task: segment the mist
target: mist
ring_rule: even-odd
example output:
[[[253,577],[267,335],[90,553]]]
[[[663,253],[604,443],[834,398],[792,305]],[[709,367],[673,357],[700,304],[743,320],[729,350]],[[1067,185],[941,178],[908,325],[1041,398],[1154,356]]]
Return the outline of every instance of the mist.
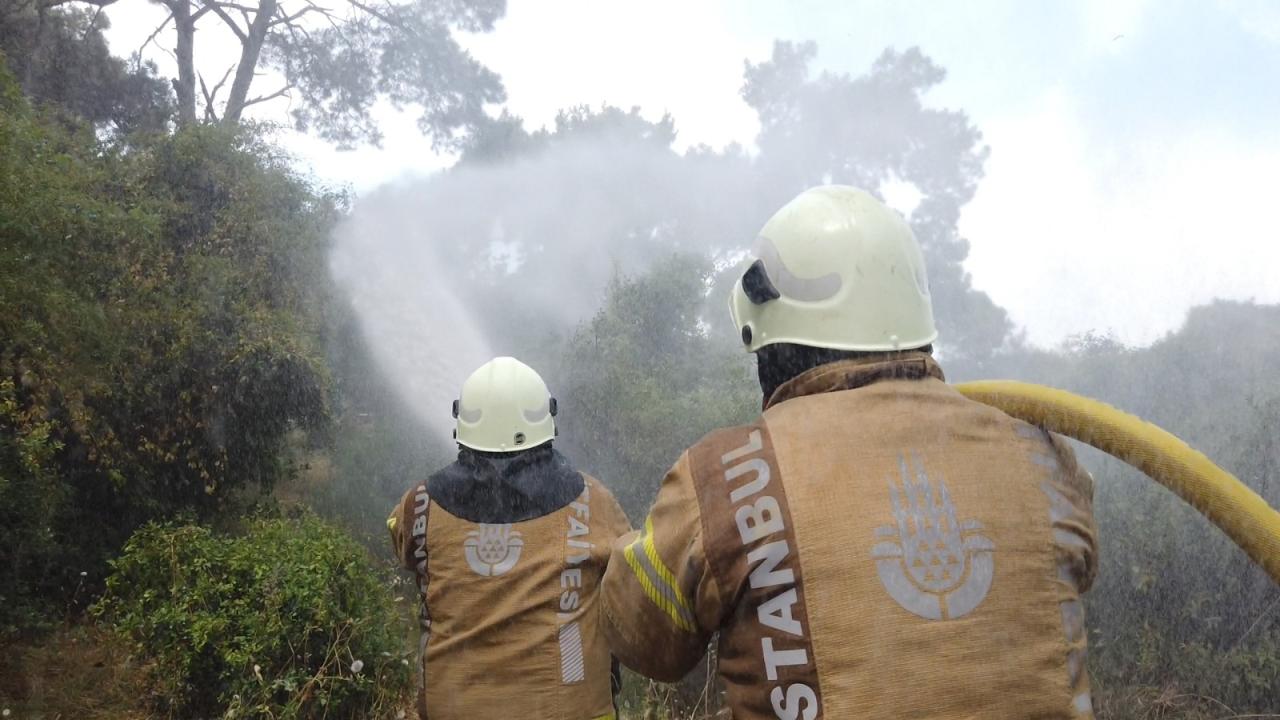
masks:
[[[529,132],[509,116],[482,128],[454,168],[429,176],[401,180],[362,196],[335,236],[334,275],[350,292],[376,355],[419,416],[443,435],[447,409],[463,376],[488,355],[540,353],[544,343],[564,337],[596,312],[612,279],[644,275],[656,261],[678,254],[706,259],[720,273],[709,279],[706,330],[723,331],[725,286],[721,281],[769,215],[796,192],[819,182],[854,183],[880,195],[885,188],[925,187],[910,216],[930,257],[936,294],[965,305],[964,325],[953,334],[952,355],[981,358],[1000,345],[1009,329],[1002,311],[969,286],[961,265],[965,246],[955,228],[957,208],[973,191],[984,150],[961,112],[942,113],[955,123],[937,126],[920,95],[942,76],[919,51],[887,52],[866,76],[803,80],[814,47],[779,44],[772,60],[749,68],[744,92],[762,109],[761,152],[750,155],[741,147],[674,149],[679,121],[668,116],[647,117],[638,109],[575,107],[561,113],[553,127]],[[813,136],[827,133],[830,115],[853,112],[852,121],[832,135],[839,143],[816,145]],[[961,316],[944,303],[938,310],[943,327],[959,325]],[[944,152],[915,149],[941,141],[960,143]],[[799,90],[779,83],[780,73],[802,82]],[[978,342],[960,351],[962,337]]]

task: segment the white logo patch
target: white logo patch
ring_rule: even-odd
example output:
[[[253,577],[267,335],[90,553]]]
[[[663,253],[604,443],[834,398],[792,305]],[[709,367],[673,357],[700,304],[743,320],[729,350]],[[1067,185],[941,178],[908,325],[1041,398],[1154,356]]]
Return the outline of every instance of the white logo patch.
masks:
[[[890,479],[889,485],[896,524],[877,528],[876,536],[883,539],[874,546],[871,553],[876,562],[879,577],[889,595],[905,609],[921,617],[933,620],[958,618],[974,610],[985,598],[993,581],[995,543],[980,534],[981,524],[971,519],[959,524],[946,484],[938,478],[936,493],[919,457],[914,457],[914,480],[905,458],[900,459],[901,488]]]
[[[512,530],[512,524],[490,524],[480,523],[475,530],[470,531],[464,545],[466,559],[471,569],[480,576],[499,576],[511,570],[519,560],[523,544],[520,532]]]

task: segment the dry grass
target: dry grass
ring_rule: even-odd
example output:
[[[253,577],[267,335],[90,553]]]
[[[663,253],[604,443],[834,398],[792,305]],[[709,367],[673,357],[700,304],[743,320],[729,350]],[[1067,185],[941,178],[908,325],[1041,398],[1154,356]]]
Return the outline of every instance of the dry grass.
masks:
[[[1175,687],[1170,686],[1162,688],[1144,687],[1125,688],[1109,692],[1095,692],[1097,720],[1211,720],[1280,719],[1280,715],[1266,714],[1240,713],[1215,698],[1184,692]]]
[[[29,720],[147,720],[152,717],[146,710],[145,668],[131,658],[127,643],[108,631],[88,624],[62,628],[39,642],[6,647],[0,654],[0,711],[9,709],[11,718]],[[1280,715],[1240,713],[1212,698],[1182,692],[1173,687],[1158,688],[1144,687],[1095,692],[1097,720],[1280,720]],[[662,685],[626,672],[621,720],[724,720],[730,717],[727,710],[719,709],[713,666],[707,665],[705,675],[684,685]],[[410,698],[405,699],[407,719],[416,718]]]
[[[131,659],[127,644],[109,632],[92,626],[74,626],[58,630],[35,644],[19,644],[8,647],[0,655],[0,710],[8,709],[11,717],[34,720],[143,720],[149,716],[145,710],[144,669]]]

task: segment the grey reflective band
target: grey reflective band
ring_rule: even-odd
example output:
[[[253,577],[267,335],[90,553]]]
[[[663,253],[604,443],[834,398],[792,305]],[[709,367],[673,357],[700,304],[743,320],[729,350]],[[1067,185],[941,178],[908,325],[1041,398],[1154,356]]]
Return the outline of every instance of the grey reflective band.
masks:
[[[697,622],[676,588],[665,580],[661,572],[655,567],[647,553],[647,547],[634,553],[639,564],[647,576],[654,589],[664,601],[665,605],[669,608],[668,612],[674,612],[690,628],[697,628]]]
[[[551,413],[550,402],[548,405],[531,410],[525,409],[521,410],[524,419],[531,424],[538,423],[546,419]]]
[[[460,405],[457,417],[463,422],[469,424],[476,424],[481,418],[484,412],[480,409],[476,409],[472,410]]]
[[[838,273],[828,273],[816,278],[802,278],[793,273],[784,263],[774,243],[766,237],[759,237],[753,249],[755,256],[763,263],[767,276],[773,287],[785,297],[802,302],[817,302],[830,299],[838,293],[842,286],[842,281]]]

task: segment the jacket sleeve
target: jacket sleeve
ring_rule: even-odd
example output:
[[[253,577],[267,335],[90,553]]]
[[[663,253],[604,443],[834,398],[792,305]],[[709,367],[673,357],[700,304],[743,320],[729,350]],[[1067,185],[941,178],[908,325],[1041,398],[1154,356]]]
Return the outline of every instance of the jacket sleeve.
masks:
[[[1097,529],[1093,511],[1093,478],[1078,462],[1074,452],[1066,440],[1055,435],[1049,435],[1058,459],[1060,470],[1054,477],[1051,498],[1051,514],[1053,522],[1053,534],[1060,566],[1075,584],[1078,592],[1083,593],[1090,589],[1097,575],[1098,565]]]
[[[414,555],[410,533],[414,520],[413,516],[415,489],[411,489],[403,496],[401,500],[393,509],[386,522],[389,531],[392,548],[398,562],[403,568],[411,571],[415,570],[417,561]]]
[[[702,546],[702,526],[687,452],[667,475],[642,529],[625,534],[614,543],[612,555],[602,583],[602,626],[613,654],[624,664],[643,675],[665,682],[679,681],[702,658],[711,634],[718,628],[724,610],[720,592],[707,565]]]

